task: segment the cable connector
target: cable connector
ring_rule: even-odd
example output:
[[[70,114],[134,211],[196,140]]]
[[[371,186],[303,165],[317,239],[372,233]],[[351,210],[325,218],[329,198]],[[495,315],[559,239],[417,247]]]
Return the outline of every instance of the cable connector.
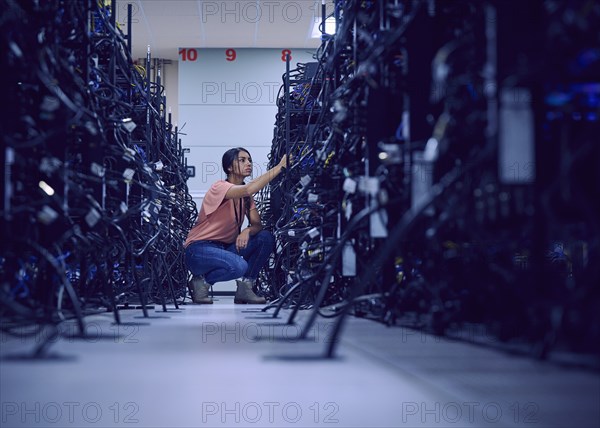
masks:
[[[125,181],[129,183],[132,179],[136,171],[130,168],[126,168],[122,175]]]
[[[356,192],[357,186],[357,182],[349,177],[344,180],[343,187],[343,189],[346,193],[353,194]]]
[[[37,220],[45,225],[48,225],[54,222],[58,217],[58,213],[52,208],[46,205],[44,205],[37,215]]]
[[[124,153],[122,157],[125,160],[129,162],[133,161],[135,158],[136,151],[134,149],[125,147],[127,148],[124,149]]]
[[[130,133],[137,127],[136,123],[130,118],[123,118],[121,122],[121,126],[127,131]]]
[[[361,176],[359,182],[358,189],[363,193],[368,194],[374,196],[378,193],[380,185],[378,178],[374,177],[369,177]]]
[[[90,166],[90,170],[92,173],[93,174],[99,177],[104,177],[106,169],[102,166],[97,163],[93,162],[92,162]]]
[[[300,183],[302,187],[306,187],[311,181],[312,180],[310,176],[309,175],[305,175],[300,179]]]
[[[97,224],[101,217],[101,215],[96,209],[92,207],[86,215],[85,220],[89,227],[93,227]]]
[[[319,230],[315,227],[308,231],[308,236],[313,239],[320,235],[320,234]]]

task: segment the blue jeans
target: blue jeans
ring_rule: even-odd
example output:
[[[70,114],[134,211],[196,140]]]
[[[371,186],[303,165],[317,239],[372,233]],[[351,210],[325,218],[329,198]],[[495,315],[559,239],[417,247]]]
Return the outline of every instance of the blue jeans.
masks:
[[[245,277],[249,279],[256,279],[260,270],[265,266],[274,248],[274,239],[271,233],[266,230],[262,230],[255,235],[250,237],[247,247],[237,252],[235,242],[231,244],[225,244],[212,241],[197,241],[190,244],[185,251],[185,258],[188,269],[195,275],[202,275],[208,284]]]

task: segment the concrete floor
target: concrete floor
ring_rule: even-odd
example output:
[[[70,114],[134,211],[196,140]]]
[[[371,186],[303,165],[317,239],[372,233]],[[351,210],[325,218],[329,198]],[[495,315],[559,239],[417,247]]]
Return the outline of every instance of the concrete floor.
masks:
[[[307,313],[301,313],[297,326],[280,326],[287,318],[285,310],[280,319],[273,319],[258,311],[262,306],[233,305],[233,297],[219,297],[214,305],[186,305],[163,314],[158,305],[148,320],[141,317],[141,310],[120,310],[124,325],[114,325],[111,314],[105,313],[87,317],[87,339],[68,337],[75,327],[70,322],[60,326],[61,337],[49,347],[50,358],[35,360],[19,359],[49,334],[47,329],[29,338],[0,336],[0,379],[1,427],[112,427],[117,426],[160,427],[477,427],[550,427],[591,428],[600,426],[600,374],[596,371],[567,367],[464,342],[442,339],[401,327],[390,328],[366,319],[350,318],[338,347],[336,359],[321,359],[333,325],[332,319],[320,319],[305,342],[297,339]]]

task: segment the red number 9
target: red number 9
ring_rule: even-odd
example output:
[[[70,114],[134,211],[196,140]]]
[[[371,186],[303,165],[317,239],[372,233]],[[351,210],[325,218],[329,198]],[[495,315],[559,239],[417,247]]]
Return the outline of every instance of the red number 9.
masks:
[[[235,49],[227,49],[226,52],[226,60],[229,61],[235,61],[237,55]]]
[[[288,49],[284,49],[283,51],[282,49],[282,55],[281,60],[285,62],[286,60],[286,56],[290,55],[289,56],[290,62],[292,59],[291,52],[292,51]]]

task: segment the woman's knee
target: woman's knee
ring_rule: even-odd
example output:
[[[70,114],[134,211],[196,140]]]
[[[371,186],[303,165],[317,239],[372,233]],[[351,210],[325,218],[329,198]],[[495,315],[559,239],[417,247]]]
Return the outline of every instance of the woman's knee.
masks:
[[[238,257],[235,262],[231,266],[232,270],[232,274],[234,278],[238,278],[244,276],[244,275],[248,269],[248,264],[245,259],[241,258],[243,257]]]

